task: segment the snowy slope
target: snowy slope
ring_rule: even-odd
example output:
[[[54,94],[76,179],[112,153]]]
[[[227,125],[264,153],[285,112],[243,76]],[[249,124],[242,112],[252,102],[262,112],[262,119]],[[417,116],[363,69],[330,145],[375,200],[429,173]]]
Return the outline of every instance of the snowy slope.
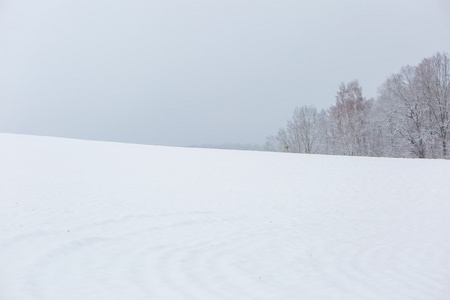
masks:
[[[340,157],[148,146],[0,134],[0,300],[56,299],[309,299],[450,300],[450,161]]]

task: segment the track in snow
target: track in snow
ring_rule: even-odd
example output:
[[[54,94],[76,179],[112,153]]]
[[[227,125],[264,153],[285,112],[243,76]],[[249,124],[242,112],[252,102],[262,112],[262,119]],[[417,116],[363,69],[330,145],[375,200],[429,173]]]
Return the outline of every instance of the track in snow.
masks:
[[[0,299],[325,299],[447,299],[450,294],[450,220],[449,186],[450,164],[446,161],[429,161],[316,156],[173,148],[101,143],[26,136],[0,135],[2,144],[0,182]]]

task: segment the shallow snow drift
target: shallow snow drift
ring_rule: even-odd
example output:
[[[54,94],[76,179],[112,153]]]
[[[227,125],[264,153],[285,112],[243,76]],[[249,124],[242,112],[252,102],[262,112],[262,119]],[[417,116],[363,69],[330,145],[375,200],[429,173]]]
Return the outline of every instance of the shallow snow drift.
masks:
[[[281,299],[380,299],[425,300],[450,299],[450,161],[343,157],[162,147],[0,134],[0,299],[10,300],[35,299]]]

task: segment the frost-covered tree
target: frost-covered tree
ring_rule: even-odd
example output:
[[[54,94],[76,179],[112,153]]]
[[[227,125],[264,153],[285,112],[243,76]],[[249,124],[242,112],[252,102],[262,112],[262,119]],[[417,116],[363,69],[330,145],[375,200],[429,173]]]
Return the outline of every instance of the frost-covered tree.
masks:
[[[423,59],[418,66],[404,66],[399,72],[389,76],[378,90],[378,96],[376,100],[364,98],[361,88],[357,80],[339,86],[339,90],[336,95],[335,105],[331,106],[327,111],[318,112],[314,107],[308,106],[297,108],[285,128],[280,129],[276,136],[272,136],[267,139],[266,149],[274,151],[370,156],[433,158],[443,158],[450,159],[450,58],[448,54],[437,53],[433,56]]]
[[[324,115],[322,112],[318,112],[316,108],[312,106],[304,106],[295,109],[292,118],[288,120],[286,128],[283,128],[278,131],[277,135],[268,137],[266,142],[265,149],[271,151],[302,153],[323,153],[326,134],[324,124]]]
[[[379,89],[379,100],[384,107],[385,117],[390,130],[393,134],[392,138],[396,139],[396,144],[399,148],[400,156],[411,156],[421,158],[428,157],[427,144],[430,140],[430,132],[427,111],[427,106],[418,88],[417,68],[412,66],[407,66],[402,68],[400,72],[389,77]],[[402,153],[400,152],[406,149],[410,153]]]
[[[288,121],[287,128],[287,133],[294,152],[305,153],[318,153],[322,150],[324,138],[323,125],[320,119],[319,113],[315,107],[311,106],[304,106],[295,109],[291,120]]]
[[[434,150],[434,145],[439,143],[439,150],[432,156],[444,158],[449,158],[449,152],[448,148],[450,133],[450,121],[449,117],[450,111],[450,60],[448,54],[438,53],[429,58],[425,58],[416,68],[417,86],[417,91],[425,103],[428,117],[430,133],[430,144],[431,150]]]
[[[371,102],[363,97],[362,90],[357,80],[355,80],[346,84],[342,83],[336,96],[336,104],[330,108],[329,118],[331,141],[334,154],[351,155],[369,155],[368,129],[369,129],[368,123],[371,106]]]
[[[373,101],[373,105],[368,122],[369,122],[369,139],[370,147],[369,156],[388,157],[398,157],[405,156],[409,149],[409,145],[405,148],[403,145],[403,140],[399,134],[394,130],[395,126],[390,125],[396,123],[396,116],[387,113],[388,109],[381,101]]]
[[[282,152],[290,152],[289,144],[288,141],[286,131],[284,128],[282,128],[278,130],[277,135],[267,137],[267,140],[265,146],[264,144],[264,149],[267,151]]]

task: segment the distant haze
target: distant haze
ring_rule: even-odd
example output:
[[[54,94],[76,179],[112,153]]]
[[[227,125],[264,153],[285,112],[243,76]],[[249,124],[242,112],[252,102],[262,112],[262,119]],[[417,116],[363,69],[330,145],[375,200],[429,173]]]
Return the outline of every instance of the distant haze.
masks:
[[[273,134],[284,125],[296,106],[309,105],[325,108],[333,104],[339,83],[358,79],[367,97],[376,97],[377,88],[385,78],[405,65],[413,65],[439,51],[450,52],[450,6],[447,0],[394,0],[362,1],[236,0],[163,1],[133,0],[124,1],[88,0],[69,1],[51,0],[3,0],[0,4],[0,131],[89,139],[179,146],[228,143],[263,144],[266,136]]]

